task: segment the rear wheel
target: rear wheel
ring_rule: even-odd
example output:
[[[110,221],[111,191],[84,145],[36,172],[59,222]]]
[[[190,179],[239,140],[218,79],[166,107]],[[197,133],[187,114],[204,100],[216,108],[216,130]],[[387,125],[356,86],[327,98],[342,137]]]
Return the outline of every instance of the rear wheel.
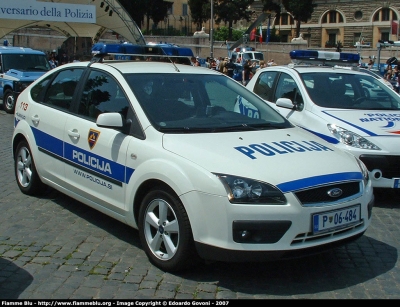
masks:
[[[15,109],[15,100],[13,92],[9,89],[5,91],[3,99],[3,107],[6,113],[13,114]]]
[[[148,192],[142,202],[139,215],[139,233],[142,246],[150,261],[155,265],[165,271],[173,272],[187,268],[197,257],[194,247],[192,233],[190,223],[186,211],[178,197],[172,192],[162,187],[158,187]]]
[[[14,156],[15,156],[14,166],[17,183],[21,191],[25,194],[30,195],[34,195],[38,194],[43,191],[46,187],[41,181],[37,172],[32,154],[29,146],[26,141],[21,141],[18,145]]]

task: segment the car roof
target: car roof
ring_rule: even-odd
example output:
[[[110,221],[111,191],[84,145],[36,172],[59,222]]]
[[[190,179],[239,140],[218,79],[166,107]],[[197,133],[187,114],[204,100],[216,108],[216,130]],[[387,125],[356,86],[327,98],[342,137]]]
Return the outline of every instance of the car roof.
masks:
[[[279,70],[283,71],[294,70],[301,74],[303,73],[312,72],[331,72],[333,71],[348,74],[361,74],[363,73],[356,70],[340,67],[327,66],[307,65],[299,65],[289,64],[287,65],[269,66],[262,69],[261,70],[263,71],[272,69],[275,70]]]
[[[98,68],[104,68],[107,66],[112,67],[118,70],[123,74],[136,73],[174,73],[178,72],[182,73],[199,74],[217,75],[221,75],[221,73],[204,67],[195,67],[190,65],[180,64],[175,64],[167,62],[137,61],[105,61],[101,63],[92,63],[91,66]],[[82,66],[87,66],[90,62],[75,62],[73,63],[69,63],[56,68],[62,68]]]
[[[2,46],[1,48],[0,46],[0,54],[34,54],[45,55],[45,53],[41,51],[32,49],[31,48],[17,47],[6,47]]]
[[[124,74],[136,72],[137,73],[170,73],[177,72],[176,67],[181,73],[202,74],[220,74],[220,73],[205,67],[197,67],[189,65],[181,64],[175,64],[167,62],[156,62],[148,61],[150,62],[130,61],[124,61],[120,62],[108,62],[102,63],[111,66],[119,70]]]

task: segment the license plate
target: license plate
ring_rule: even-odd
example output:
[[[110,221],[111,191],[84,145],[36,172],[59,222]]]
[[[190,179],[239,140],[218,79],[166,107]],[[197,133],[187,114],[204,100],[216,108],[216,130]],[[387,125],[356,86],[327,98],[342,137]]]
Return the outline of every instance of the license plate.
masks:
[[[313,216],[313,233],[327,232],[332,230],[346,227],[350,225],[358,223],[360,220],[360,205],[359,205],[337,210],[315,214]]]

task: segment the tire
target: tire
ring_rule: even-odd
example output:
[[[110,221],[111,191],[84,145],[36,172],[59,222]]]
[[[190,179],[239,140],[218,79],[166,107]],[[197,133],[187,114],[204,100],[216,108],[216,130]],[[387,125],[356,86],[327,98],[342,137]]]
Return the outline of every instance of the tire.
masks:
[[[13,92],[9,89],[7,89],[4,94],[3,101],[3,107],[5,112],[9,114],[13,114],[15,110],[15,100]]]
[[[163,270],[167,272],[174,272],[184,270],[195,263],[194,259],[199,259],[195,251],[193,238],[190,223],[186,212],[181,202],[177,196],[162,187],[156,187],[148,192],[141,204],[139,215],[139,235],[142,246],[151,263]]]
[[[41,181],[37,172],[32,154],[29,146],[26,141],[21,141],[18,145],[14,155],[14,163],[15,175],[18,186],[22,193],[29,195],[36,195],[44,191],[46,187]]]

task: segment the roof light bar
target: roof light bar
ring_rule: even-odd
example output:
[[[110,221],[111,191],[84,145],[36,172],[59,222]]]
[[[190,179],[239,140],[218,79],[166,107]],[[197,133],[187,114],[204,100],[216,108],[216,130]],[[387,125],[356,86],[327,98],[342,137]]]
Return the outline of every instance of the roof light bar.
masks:
[[[290,55],[291,61],[297,64],[303,63],[304,64],[317,64],[334,66],[335,65],[358,66],[360,59],[360,55],[353,53],[331,52],[327,51],[307,50],[291,50]]]
[[[166,57],[170,56],[177,57],[190,57],[194,56],[193,51],[189,48],[184,47],[180,47],[176,45],[164,43],[156,44],[152,43],[144,46],[142,45],[136,45],[127,43],[119,44],[113,44],[95,43],[92,48],[92,53],[95,58],[103,58],[109,55],[115,55],[115,58],[119,60],[128,60],[132,59],[131,56],[153,56]]]
[[[255,51],[255,48],[253,47],[237,47],[233,50],[236,52],[242,52],[251,51]]]

